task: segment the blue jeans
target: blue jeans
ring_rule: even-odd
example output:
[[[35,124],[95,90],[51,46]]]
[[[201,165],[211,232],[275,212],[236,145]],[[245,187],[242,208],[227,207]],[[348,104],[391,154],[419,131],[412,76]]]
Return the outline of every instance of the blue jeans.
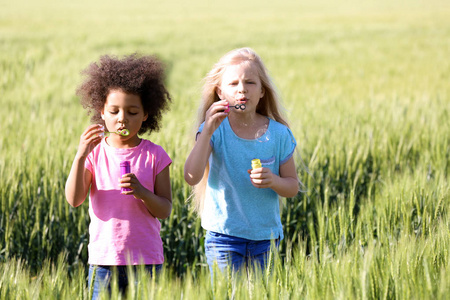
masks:
[[[124,294],[129,283],[128,278],[128,270],[129,266],[108,266],[90,265],[89,268],[88,287],[91,292],[92,277],[95,269],[95,276],[94,280],[93,285],[92,299],[98,299],[99,294],[101,290],[105,290],[111,291],[111,279],[114,271],[118,272],[117,273],[118,283],[119,290]],[[158,265],[145,265],[145,269],[152,277],[153,273],[153,270],[155,270],[156,274],[162,269],[162,264]],[[140,266],[132,266],[132,270],[136,275]]]
[[[205,238],[205,252],[210,270],[212,275],[212,269],[215,262],[221,271],[224,271],[227,266],[231,265],[233,271],[237,271],[242,268],[252,267],[254,264],[262,270],[266,268],[267,261],[270,253],[272,242],[276,250],[279,245],[279,239],[273,240],[267,240],[257,241],[231,236],[210,231],[207,231]]]

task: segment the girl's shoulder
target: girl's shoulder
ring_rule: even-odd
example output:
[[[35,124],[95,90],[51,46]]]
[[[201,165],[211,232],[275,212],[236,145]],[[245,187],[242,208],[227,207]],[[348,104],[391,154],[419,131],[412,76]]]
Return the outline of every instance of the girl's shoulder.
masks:
[[[141,144],[140,143],[141,148],[146,150],[150,152],[157,152],[161,151],[165,152],[164,148],[162,146],[155,143],[151,141],[146,139],[142,139]]]
[[[281,123],[269,118],[270,122],[268,128],[270,136],[275,136],[282,140],[286,142],[295,144],[297,143],[295,138],[290,128],[287,126]]]
[[[286,131],[290,132],[290,131],[289,127],[271,118],[267,118],[269,119],[269,126],[270,130],[276,130],[282,132],[286,132]]]
[[[157,165],[161,165],[162,164],[165,166],[171,163],[172,161],[168,152],[166,152],[164,148],[162,146],[155,143],[149,140],[143,139],[142,139],[139,150],[135,152],[135,156],[139,156],[145,160],[150,159],[155,162],[158,162]]]

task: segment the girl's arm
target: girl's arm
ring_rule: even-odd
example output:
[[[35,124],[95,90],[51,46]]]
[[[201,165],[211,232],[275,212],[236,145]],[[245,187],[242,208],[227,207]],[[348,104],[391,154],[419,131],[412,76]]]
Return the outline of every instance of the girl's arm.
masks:
[[[212,104],[205,115],[205,123],[202,132],[198,134],[196,143],[186,161],[184,169],[184,176],[185,180],[189,185],[193,186],[199,183],[203,177],[205,169],[207,165],[209,157],[212,151],[212,148],[210,142],[213,134],[228,114],[224,111],[228,102],[225,99]]]
[[[196,143],[190,154],[187,159],[184,168],[184,176],[185,180],[189,185],[193,186],[199,183],[203,177],[208,161],[208,159],[212,151],[212,148],[210,142],[212,134],[211,136],[206,133],[200,133],[198,135]]]
[[[90,171],[85,168],[84,164],[86,157],[76,156],[73,162],[70,173],[66,182],[65,191],[66,199],[71,206],[76,207],[82,204],[86,198],[92,178]]]
[[[274,190],[277,194],[283,197],[294,197],[298,192],[299,186],[297,174],[294,159],[292,156],[287,162],[280,166],[280,177],[274,174],[267,168],[260,168],[250,171],[250,177],[253,185],[258,188],[270,188]]]
[[[154,193],[142,186],[139,181],[133,173],[125,174],[120,180],[119,187],[127,187],[133,189],[130,191],[124,191],[123,194],[132,195],[137,199],[140,199],[144,204],[149,212],[156,218],[163,219],[169,217],[172,207],[172,200],[170,178],[170,171],[169,166],[166,166],[156,177]]]
[[[102,132],[101,125],[96,124],[88,127],[81,136],[79,146],[68,177],[65,186],[65,193],[67,201],[71,206],[76,207],[82,204],[86,198],[92,178],[92,174],[85,168],[84,164],[87,156],[101,140],[101,138],[98,134]]]

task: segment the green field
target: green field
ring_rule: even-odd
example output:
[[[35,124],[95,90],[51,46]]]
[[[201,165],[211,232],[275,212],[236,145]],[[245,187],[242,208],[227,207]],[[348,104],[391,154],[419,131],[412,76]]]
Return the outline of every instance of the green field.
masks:
[[[121,55],[133,53],[156,54],[168,65],[167,84],[173,100],[170,111],[164,116],[161,132],[152,133],[148,138],[164,147],[173,160],[171,171],[173,194],[173,210],[170,218],[161,222],[166,259],[164,274],[155,281],[144,276],[129,291],[128,298],[199,299],[262,299],[293,298],[328,299],[446,299],[450,291],[450,192],[448,175],[450,170],[450,4],[447,0],[375,1],[254,0],[130,1],[0,0],[0,124],[3,133],[0,138],[0,299],[87,299],[86,274],[88,231],[88,202],[74,210],[65,200],[64,187],[81,133],[90,122],[74,93],[82,79],[80,71],[104,54]],[[185,203],[191,191],[183,178],[183,165],[193,143],[202,79],[216,61],[230,49],[251,46],[263,59],[282,97],[285,112],[298,143],[296,161],[303,186],[297,197],[285,200],[282,214],[285,236],[271,272],[251,273],[247,276],[217,275],[215,284],[211,285],[203,248],[203,231],[197,218]],[[113,298],[121,297],[113,290]]]

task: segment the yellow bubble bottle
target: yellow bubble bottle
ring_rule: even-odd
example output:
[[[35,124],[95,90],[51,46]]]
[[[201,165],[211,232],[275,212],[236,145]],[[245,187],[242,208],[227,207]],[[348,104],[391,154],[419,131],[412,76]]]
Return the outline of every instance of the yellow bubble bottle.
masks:
[[[260,160],[261,159],[254,159],[251,161],[252,169],[254,169],[261,168],[262,166]]]

